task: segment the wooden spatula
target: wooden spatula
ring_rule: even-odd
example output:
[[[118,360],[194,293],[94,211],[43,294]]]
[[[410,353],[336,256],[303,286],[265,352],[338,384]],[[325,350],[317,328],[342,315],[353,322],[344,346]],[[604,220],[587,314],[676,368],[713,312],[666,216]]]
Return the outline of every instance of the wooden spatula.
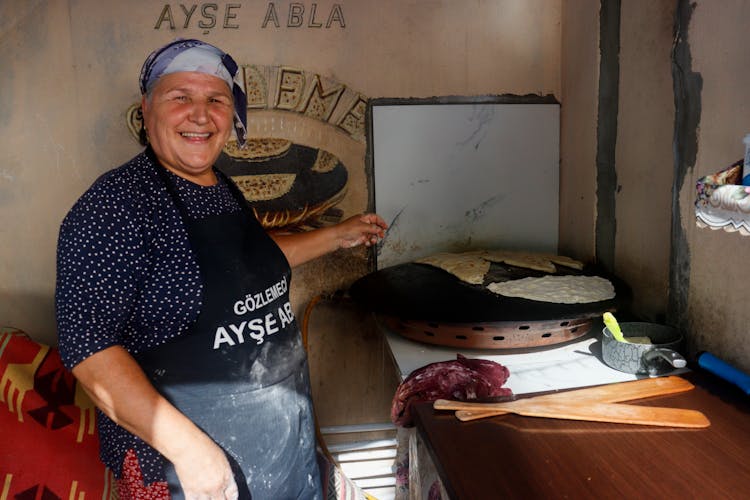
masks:
[[[644,420],[651,421],[651,425],[669,425],[686,426],[679,422],[687,422],[689,426],[706,427],[710,422],[701,414],[702,418],[694,414],[683,415],[687,419],[681,419],[671,411],[663,415],[661,421],[670,423],[653,424],[655,413],[646,416],[639,408],[654,408],[638,406],[633,410],[632,405],[616,405],[628,407],[622,409],[600,408],[599,417],[581,409],[581,406],[593,409],[593,404],[614,403],[687,391],[694,387],[691,383],[679,377],[671,376],[667,377],[651,378],[562,392],[529,398],[507,403],[480,403],[440,400],[434,401],[434,408],[442,410],[458,410],[456,416],[463,421],[473,420],[508,413],[519,413],[515,410],[539,412],[528,406],[507,406],[532,401],[535,405],[548,403],[554,406],[548,406],[559,412],[559,405],[574,406],[568,410],[569,417],[558,416],[554,418],[597,420],[606,416],[610,419],[618,417],[621,422],[625,411],[635,416],[625,423],[640,423]],[[525,413],[531,416],[550,416],[548,415],[533,415]]]
[[[633,381],[585,388],[560,392],[534,397],[535,401],[558,401],[562,402],[577,401],[594,401],[604,403],[615,403],[656,396],[665,395],[687,391],[695,387],[689,381],[677,376],[662,377],[642,379]],[[469,412],[473,412],[476,418],[481,418],[508,413],[504,409],[498,408],[496,403],[489,403],[467,402],[439,399],[433,403],[434,408],[440,410],[466,410],[465,416],[469,418]]]
[[[532,398],[502,404],[506,405],[505,411],[525,416],[618,423],[693,428],[704,428],[709,426],[710,422],[701,412],[686,409],[655,407],[616,403],[576,402],[537,402]],[[456,411],[456,417],[464,422],[467,418],[463,411]],[[467,419],[474,420],[476,415],[470,414]]]

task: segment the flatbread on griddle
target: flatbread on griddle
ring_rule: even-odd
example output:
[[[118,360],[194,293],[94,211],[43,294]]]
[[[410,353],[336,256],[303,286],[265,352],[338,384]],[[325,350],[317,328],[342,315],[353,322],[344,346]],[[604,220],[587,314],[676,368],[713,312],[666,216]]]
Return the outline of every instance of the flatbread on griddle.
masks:
[[[441,269],[452,274],[461,280],[471,284],[483,284],[485,276],[490,268],[491,263],[481,257],[482,252],[466,252],[464,253],[438,253],[415,261],[415,262],[430,265]]]
[[[492,263],[504,263],[508,265],[552,274],[558,271],[554,263],[579,270],[583,269],[583,264],[571,258],[552,254],[504,250],[477,250],[460,253],[453,253],[445,252],[434,254],[416,261],[416,262],[434,266],[452,274],[463,281],[472,284],[483,284],[484,279],[489,270]]]
[[[511,297],[518,297],[526,299],[547,302],[568,304],[597,302],[611,299],[615,297],[615,289],[610,281],[599,276],[552,275],[540,277],[532,277],[509,281],[492,283],[487,286],[489,290],[500,295]]]

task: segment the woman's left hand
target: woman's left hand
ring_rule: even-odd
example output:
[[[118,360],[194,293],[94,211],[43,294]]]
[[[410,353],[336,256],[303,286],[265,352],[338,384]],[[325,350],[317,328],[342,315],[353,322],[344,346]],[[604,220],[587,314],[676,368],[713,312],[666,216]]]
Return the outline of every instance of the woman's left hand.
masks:
[[[383,238],[388,225],[381,217],[373,213],[367,213],[351,217],[338,224],[311,231],[296,233],[285,233],[273,232],[269,233],[274,240],[279,246],[289,262],[290,266],[295,267],[316,258],[342,248],[352,248],[360,245],[371,246],[377,244],[379,240]]]
[[[385,235],[385,231],[388,227],[387,223],[379,216],[373,213],[367,213],[351,217],[336,226],[337,232],[337,238],[339,242],[339,248],[352,248],[360,245],[364,245],[368,247],[377,244]]]

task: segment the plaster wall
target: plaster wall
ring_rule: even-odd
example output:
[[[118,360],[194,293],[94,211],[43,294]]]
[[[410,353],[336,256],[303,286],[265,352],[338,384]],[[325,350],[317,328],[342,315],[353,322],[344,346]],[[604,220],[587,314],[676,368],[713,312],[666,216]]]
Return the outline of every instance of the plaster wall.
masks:
[[[748,99],[746,82],[750,79],[750,68],[747,63],[746,21],[750,15],[750,3],[740,0],[721,1],[721,9],[712,1],[693,1],[694,8],[686,35],[692,57],[692,70],[702,77],[703,85],[699,95],[692,96],[700,110],[695,165],[690,165],[679,191],[681,226],[688,244],[690,267],[682,281],[687,290],[687,322],[693,351],[707,350],[746,371],[750,371],[750,346],[747,341],[750,312],[746,298],[750,276],[750,239],[739,234],[698,228],[695,223],[694,204],[696,197],[695,183],[702,176],[722,170],[744,156],[742,139],[750,130],[750,103]]]
[[[59,223],[77,198],[99,175],[132,157],[141,149],[128,132],[124,112],[138,99],[137,78],[141,63],[151,49],[178,36],[203,38],[226,49],[241,64],[296,67],[340,82],[366,97],[426,97],[438,95],[535,94],[560,96],[560,0],[439,1],[353,0],[342,2],[251,2],[173,3],[136,0],[121,2],[41,0],[0,3],[0,235],[0,322],[21,328],[40,341],[55,343],[54,310],[55,248]],[[330,259],[320,264],[332,278],[315,282],[315,291],[298,292],[297,311],[313,292],[336,288],[364,269],[364,255],[352,255],[342,267]],[[351,143],[341,150],[363,166],[365,146]],[[346,211],[365,210],[366,195],[347,200]],[[298,270],[297,284],[321,271]],[[302,23],[291,13],[293,4],[303,5]],[[286,124],[274,122],[256,129],[264,133]],[[310,137],[289,123],[294,139]],[[181,6],[196,8],[189,20]],[[342,268],[349,273],[345,279],[335,275]]]
[[[596,238],[612,237],[602,245],[613,249],[613,271],[631,287],[633,296],[622,312],[645,320],[664,321],[667,305],[671,242],[670,237],[673,161],[674,100],[670,58],[676,0],[621,2],[619,33],[604,33],[619,40],[619,50],[605,57],[616,57],[619,73],[617,117],[598,115],[602,50],[600,27],[601,1],[591,0],[586,2],[564,2],[562,13],[562,55],[561,62],[562,110],[561,155],[560,252],[587,261],[597,260]],[[598,143],[599,127],[616,127],[615,158],[605,178],[598,178],[597,154],[604,145]],[[604,196],[614,195],[614,214],[597,213],[597,194]],[[595,235],[598,223],[609,235]],[[614,216],[614,221],[598,220]]]
[[[615,274],[629,284],[632,289],[632,312],[643,321],[665,321],[670,260],[670,239],[672,184],[674,172],[672,144],[674,129],[674,101],[670,57],[676,0],[630,0],[621,3],[619,100],[617,124],[616,165],[616,227],[614,251]]]
[[[509,94],[560,95],[560,0],[408,0],[282,1],[260,2],[180,2],[69,0],[34,0],[0,3],[0,242],[0,323],[22,329],[41,342],[56,344],[54,311],[55,253],[59,224],[74,202],[99,175],[131,158],[141,150],[128,129],[127,109],[139,101],[138,74],[143,60],[152,49],[177,37],[200,37],[227,50],[241,66],[253,66],[268,74],[283,68],[345,86],[347,94],[363,98]],[[362,311],[336,299],[319,301],[313,311],[316,298],[342,289],[369,270],[368,252],[363,249],[340,251],[293,270],[291,297],[295,314],[309,340],[312,390],[320,425],[389,421],[390,401],[398,382],[381,336]],[[338,207],[345,217],[366,209],[369,197],[365,171],[366,148],[363,119],[353,124],[355,133],[347,133],[324,121],[270,107],[249,111],[249,136],[282,138],[332,153],[349,168],[348,192]]]
[[[594,238],[596,214],[596,198],[597,104],[599,73],[599,0],[581,0],[574,2],[564,2],[562,7],[561,80],[561,137],[559,253],[573,257],[585,262],[594,260]]]
[[[744,82],[750,77],[744,40],[744,24],[750,13],[750,3],[740,0],[717,3],[706,0],[696,2],[631,0],[621,3],[619,94],[616,153],[616,195],[615,272],[631,286],[634,295],[630,310],[641,319],[675,323],[687,334],[689,355],[705,349],[750,372],[750,349],[746,340],[749,315],[745,297],[750,270],[745,263],[750,255],[749,239],[738,234],[697,228],[694,215],[695,183],[700,177],[723,169],[743,156],[742,136],[750,132],[750,107]],[[595,256],[593,232],[597,216],[595,194],[597,186],[595,170],[599,52],[597,29],[598,2],[564,2],[562,10],[562,102],[560,251],[584,259]],[[689,53],[685,59],[672,60],[673,43],[685,43]],[[674,39],[674,23],[688,21],[680,40]],[[693,12],[681,19],[680,10]]]

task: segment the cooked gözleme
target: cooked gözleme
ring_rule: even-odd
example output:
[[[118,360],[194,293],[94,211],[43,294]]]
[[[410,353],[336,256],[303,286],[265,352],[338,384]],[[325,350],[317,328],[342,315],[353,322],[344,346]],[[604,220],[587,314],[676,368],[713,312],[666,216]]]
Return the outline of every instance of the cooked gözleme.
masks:
[[[567,257],[552,254],[501,250],[482,250],[459,253],[439,253],[415,261],[437,267],[452,274],[463,281],[471,284],[482,285],[492,263],[502,263],[513,266],[549,273],[541,277],[527,277],[499,282],[494,282],[487,285],[487,289],[500,295],[554,303],[587,303],[608,300],[615,296],[614,287],[610,281],[598,276],[572,275],[554,275],[558,270],[555,264],[578,270],[583,270],[583,263]]]

